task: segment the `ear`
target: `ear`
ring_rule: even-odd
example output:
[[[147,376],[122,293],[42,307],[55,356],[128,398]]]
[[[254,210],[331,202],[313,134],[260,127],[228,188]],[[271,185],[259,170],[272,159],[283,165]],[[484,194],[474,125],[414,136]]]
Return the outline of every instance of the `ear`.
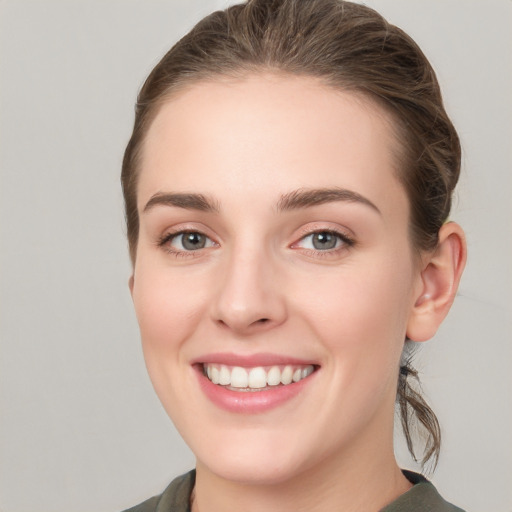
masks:
[[[442,322],[446,316],[455,298],[463,270],[465,266],[467,253],[464,233],[461,227],[453,222],[448,222],[442,226],[439,232],[439,243],[434,252],[424,257],[414,304],[413,308],[410,314],[407,326],[407,337],[414,341],[425,341],[433,337]]]
[[[134,279],[134,274],[132,274],[129,279],[128,284],[130,292],[133,298]]]

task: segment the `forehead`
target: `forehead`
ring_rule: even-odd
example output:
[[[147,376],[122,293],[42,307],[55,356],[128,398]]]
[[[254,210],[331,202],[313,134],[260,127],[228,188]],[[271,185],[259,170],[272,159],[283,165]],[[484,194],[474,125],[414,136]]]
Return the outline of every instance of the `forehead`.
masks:
[[[260,194],[267,198],[272,192],[283,193],[295,188],[338,186],[383,199],[390,194],[405,195],[396,175],[395,156],[398,146],[390,116],[376,103],[361,95],[338,90],[323,84],[316,78],[268,74],[259,74],[238,79],[220,79],[196,83],[176,94],[162,105],[148,131],[143,148],[138,192],[139,205],[161,190],[184,191],[198,190],[221,195],[227,192]]]

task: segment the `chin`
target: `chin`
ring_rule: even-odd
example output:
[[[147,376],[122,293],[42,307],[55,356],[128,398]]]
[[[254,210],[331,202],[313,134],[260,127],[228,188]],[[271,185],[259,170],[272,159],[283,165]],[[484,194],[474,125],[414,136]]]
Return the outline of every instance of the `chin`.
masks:
[[[205,467],[208,471],[225,480],[251,485],[276,485],[292,480],[305,471],[309,469],[322,459],[322,447],[316,447],[307,442],[307,435],[296,436],[290,431],[289,427],[270,432],[264,427],[257,429],[235,429],[228,433],[220,433],[219,437],[214,434],[201,442],[191,443],[192,450],[196,455],[199,467]]]
[[[214,460],[203,463],[208,469],[211,472],[223,479],[233,482],[250,485],[260,485],[264,486],[280,484],[294,478],[299,473],[298,469],[301,465],[296,462],[279,460],[281,459],[269,453],[266,457],[250,458],[243,460],[239,457],[227,457],[222,460]]]

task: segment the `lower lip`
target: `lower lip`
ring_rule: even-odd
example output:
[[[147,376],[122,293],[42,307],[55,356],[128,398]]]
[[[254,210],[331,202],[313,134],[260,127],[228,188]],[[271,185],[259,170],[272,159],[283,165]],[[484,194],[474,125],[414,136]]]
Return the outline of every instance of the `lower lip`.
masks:
[[[253,414],[265,412],[273,409],[291,400],[298,395],[311,383],[314,378],[316,371],[304,379],[288,385],[281,385],[273,387],[260,391],[235,391],[213,383],[202,373],[202,369],[198,369],[197,373],[198,375],[200,387],[209,400],[217,406],[227,411],[245,414]]]

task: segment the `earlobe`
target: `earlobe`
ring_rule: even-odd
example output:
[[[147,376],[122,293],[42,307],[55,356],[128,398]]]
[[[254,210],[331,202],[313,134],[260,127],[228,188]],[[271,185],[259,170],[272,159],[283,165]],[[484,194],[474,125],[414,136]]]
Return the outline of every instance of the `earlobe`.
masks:
[[[439,242],[436,250],[423,261],[423,269],[419,277],[420,281],[417,296],[408,321],[407,330],[407,337],[414,341],[425,341],[433,337],[438,328],[448,313],[455,297],[466,260],[466,244],[463,230],[459,225],[453,222],[448,222],[442,226],[439,232]]]
[[[134,280],[134,275],[132,274],[129,279],[128,284],[130,292],[130,293],[133,297]]]

